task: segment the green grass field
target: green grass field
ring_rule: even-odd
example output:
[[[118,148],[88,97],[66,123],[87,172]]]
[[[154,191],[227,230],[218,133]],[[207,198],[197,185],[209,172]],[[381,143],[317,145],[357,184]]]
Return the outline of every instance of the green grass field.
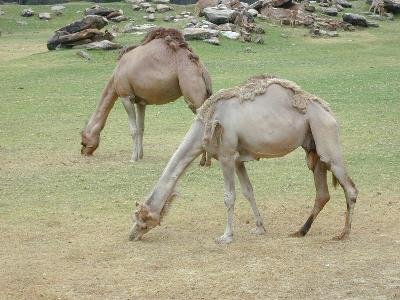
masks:
[[[345,200],[341,189],[331,191],[331,200],[305,239],[291,239],[286,236],[304,222],[313,204],[314,190],[312,175],[306,166],[303,150],[299,149],[284,158],[248,163],[248,170],[267,229],[267,236],[253,237],[247,234],[253,223],[250,208],[240,194],[237,201],[235,242],[228,246],[216,246],[212,239],[222,233],[225,221],[225,208],[223,202],[223,179],[216,160],[209,170],[192,165],[180,183],[180,195],[161,227],[150,232],[142,243],[127,242],[135,200],[141,201],[150,191],[194,118],[182,99],[170,105],[147,107],[144,142],[144,161],[129,163],[132,144],[125,111],[119,101],[115,106],[102,133],[101,145],[92,159],[80,157],[80,131],[93,111],[103,88],[116,63],[117,52],[89,52],[93,58],[89,63],[76,56],[76,50],[47,51],[46,42],[54,30],[82,16],[82,12],[90,3],[68,3],[65,14],[48,22],[19,16],[21,5],[0,5],[6,14],[0,17],[0,211],[0,299],[51,299],[238,298],[368,298],[397,299],[400,295],[400,50],[400,19],[379,22],[380,27],[341,33],[337,39],[316,39],[309,37],[306,29],[282,27],[263,21],[257,21],[266,31],[264,45],[246,44],[222,38],[219,47],[196,41],[190,43],[207,67],[213,79],[214,91],[233,86],[256,74],[271,73],[296,82],[306,90],[323,98],[329,102],[340,124],[341,139],[348,169],[360,192],[355,212],[352,235],[347,242],[331,242],[330,238],[340,232],[344,222]],[[143,13],[133,12],[126,3],[109,3],[110,7],[120,7],[140,25]],[[115,39],[125,45],[137,43],[142,36],[126,34]],[[368,6],[361,0],[354,2],[354,11],[367,10]],[[51,7],[33,6],[35,12],[48,11]],[[190,10],[194,7],[175,7],[176,11]],[[19,25],[16,21],[26,21],[28,25]],[[185,23],[173,23],[179,28]],[[249,46],[254,52],[245,52]]]

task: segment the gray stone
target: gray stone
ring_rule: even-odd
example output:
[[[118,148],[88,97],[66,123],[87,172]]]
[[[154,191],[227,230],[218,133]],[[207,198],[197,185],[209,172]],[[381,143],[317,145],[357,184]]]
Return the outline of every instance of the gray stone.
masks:
[[[352,8],[352,4],[349,2],[345,0],[336,0],[336,3],[340,5],[345,8]]]
[[[169,6],[164,4],[157,4],[156,7],[156,11],[162,13],[164,13],[171,10],[173,9]]]
[[[155,21],[156,19],[155,15],[153,14],[151,14],[147,16],[147,20],[151,22]]]
[[[347,13],[346,13],[342,15],[343,21],[344,21],[353,25],[358,26],[364,27],[368,27],[368,22],[365,17],[357,14]]]
[[[163,20],[166,22],[173,22],[175,18],[174,16],[170,15],[166,16],[164,16]]]
[[[305,3],[304,8],[306,11],[310,12],[314,12],[316,11],[316,7],[308,3]]]
[[[122,31],[124,33],[128,33],[139,32],[148,31],[155,27],[157,27],[156,26],[152,24],[148,24],[136,25],[133,23],[127,23]]]
[[[50,20],[51,18],[51,14],[49,13],[39,13],[38,18],[42,20]]]
[[[1,10],[0,11],[0,16],[5,14],[5,12]]]
[[[232,27],[230,23],[225,23],[227,24],[223,24],[218,26],[218,30],[223,31],[232,31]]]
[[[337,16],[338,14],[338,9],[334,7],[329,7],[327,8],[323,8],[322,11],[324,14],[331,16]]]
[[[83,50],[80,50],[76,52],[77,55],[82,58],[87,60],[91,60],[91,57],[87,51]]]
[[[125,0],[126,3],[134,5],[139,5],[141,3],[145,2],[145,0]]]
[[[214,7],[208,7],[203,10],[205,16],[207,20],[217,25],[226,23],[233,22],[235,17],[236,17],[237,13],[235,10],[229,9],[222,9]]]
[[[220,33],[222,34],[220,35],[222,35],[230,39],[236,40],[237,39],[240,37],[240,33],[239,33],[232,31],[224,31]]]
[[[62,15],[66,7],[62,5],[54,5],[56,6],[53,6],[52,5],[51,10],[54,14],[58,16]]]
[[[248,12],[252,17],[256,17],[258,15],[258,11],[254,9],[249,9],[247,10]]]
[[[104,40],[102,41],[89,43],[87,44],[79,45],[72,47],[75,49],[85,49],[92,50],[96,49],[103,50],[113,50],[122,48],[122,45],[106,40]]]
[[[26,9],[23,9],[21,13],[21,16],[24,17],[30,17],[34,15],[35,14],[33,10],[30,8]]]
[[[151,4],[146,2],[143,2],[139,4],[141,7],[146,9],[147,8],[152,7],[152,5]]]
[[[201,28],[184,28],[183,31],[184,38],[187,40],[202,40],[209,39],[213,37],[217,37],[218,33],[219,33],[218,30],[209,29]]]
[[[146,12],[147,13],[152,14],[150,13],[155,13],[155,11],[154,7],[149,7],[145,10]]]
[[[153,0],[152,2],[156,4],[169,4],[170,2],[170,0]]]
[[[115,17],[114,17],[110,19],[110,20],[114,22],[118,22],[127,21],[128,19],[128,17],[124,15],[119,16]]]
[[[218,38],[216,37],[211,37],[213,38],[205,39],[204,41],[210,44],[215,45],[220,45],[220,42]]]
[[[344,10],[344,8],[340,5],[339,4],[335,5],[335,6],[339,13],[340,12]]]
[[[339,35],[337,31],[327,31],[327,35],[330,37],[338,37]]]
[[[138,11],[142,8],[138,5],[134,4],[132,4],[131,8],[133,9],[131,10]]]

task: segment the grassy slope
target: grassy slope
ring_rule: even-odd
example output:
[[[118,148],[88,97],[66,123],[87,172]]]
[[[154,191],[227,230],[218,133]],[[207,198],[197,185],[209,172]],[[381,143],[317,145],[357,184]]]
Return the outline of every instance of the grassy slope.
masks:
[[[100,93],[115,64],[116,52],[90,52],[94,60],[87,62],[76,56],[74,50],[48,52],[45,43],[51,32],[81,15],[75,12],[88,7],[88,3],[67,4],[66,15],[47,22],[32,18],[18,17],[21,7],[14,5],[0,6],[7,14],[0,17],[0,154],[0,223],[6,234],[10,247],[19,245],[17,236],[24,241],[30,237],[50,246],[46,249],[52,256],[56,242],[42,232],[56,234],[56,241],[87,225],[88,235],[96,233],[95,228],[110,225],[109,230],[125,239],[129,225],[133,199],[138,200],[148,193],[188,128],[193,116],[181,100],[170,105],[147,108],[143,163],[129,164],[131,144],[125,112],[118,102],[114,109],[103,132],[101,146],[92,160],[82,159],[79,154],[79,132],[94,109]],[[380,23],[380,28],[341,33],[337,39],[315,39],[305,36],[305,29],[280,28],[265,22],[259,22],[266,30],[265,45],[252,45],[222,39],[222,46],[216,47],[200,42],[190,43],[207,66],[212,76],[215,90],[232,86],[255,74],[272,73],[296,82],[307,90],[324,98],[329,102],[341,124],[341,135],[348,168],[361,192],[359,204],[366,211],[377,201],[399,200],[400,191],[400,125],[399,82],[400,78],[399,19]],[[312,203],[313,186],[311,173],[306,169],[303,153],[300,149],[284,158],[249,164],[249,172],[265,215],[269,220],[275,211],[294,202],[290,214],[296,212],[301,217],[295,227],[300,224]],[[182,181],[181,199],[176,205],[176,216],[171,212],[170,223],[175,224],[183,221],[179,217],[189,205],[194,212],[214,206],[218,211],[219,218],[223,218],[222,181],[217,161],[209,170],[192,166]],[[334,199],[327,210],[346,207],[340,190],[333,192]],[[127,45],[136,42],[142,37],[127,34],[116,39]],[[126,4],[114,3],[108,6],[121,7],[141,24],[141,14],[131,12]],[[247,204],[239,197],[239,214],[249,214]],[[50,10],[45,6],[34,6],[36,12]],[[29,22],[26,26],[16,25],[16,19]],[[215,232],[222,229],[222,222],[213,225]],[[61,229],[51,229],[54,222],[63,225]],[[250,46],[255,53],[247,53],[243,50]],[[367,7],[360,1],[356,6]],[[336,213],[333,218],[342,217]]]

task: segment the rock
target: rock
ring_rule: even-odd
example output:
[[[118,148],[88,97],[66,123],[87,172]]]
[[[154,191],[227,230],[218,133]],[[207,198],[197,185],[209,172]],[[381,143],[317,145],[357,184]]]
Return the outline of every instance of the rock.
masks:
[[[330,16],[337,16],[338,14],[338,9],[334,7],[327,7],[329,8],[324,8],[322,9],[322,13],[323,13]]]
[[[230,39],[236,40],[237,39],[240,37],[240,33],[239,33],[232,31],[225,31],[221,32],[222,35]]]
[[[67,25],[55,31],[57,32],[61,32],[74,33],[87,29],[100,29],[108,25],[108,23],[107,19],[101,16],[91,15],[90,15]]]
[[[0,11],[0,16],[5,14],[5,12],[1,10]]]
[[[92,50],[96,49],[105,50],[113,50],[122,48],[122,45],[106,40],[101,40],[103,41],[89,43],[81,45],[73,46],[74,49],[85,49]]]
[[[393,13],[385,13],[385,15],[388,19],[389,20],[394,20],[394,16]]]
[[[220,42],[218,38],[216,37],[211,37],[213,38],[205,39],[204,41],[210,44],[215,45],[220,45]]]
[[[310,12],[314,12],[316,11],[316,7],[306,2],[304,6],[304,10]]]
[[[151,14],[147,16],[147,20],[151,22],[155,21],[156,19],[155,15],[153,14]]]
[[[145,11],[145,12],[150,14],[155,13],[156,9],[155,11],[155,8],[151,7],[148,7]]]
[[[83,50],[80,50],[76,52],[77,55],[82,58],[87,60],[91,60],[91,57],[87,51]]]
[[[217,25],[231,22],[232,24],[234,20],[237,14],[238,13],[234,10],[230,9],[222,9],[214,7],[206,7],[208,8],[204,8],[203,12],[207,20]]]
[[[384,0],[384,7],[386,11],[395,14],[400,14],[400,1],[398,0]]]
[[[152,7],[152,5],[151,4],[146,2],[143,2],[139,4],[142,8],[146,9],[150,7]]]
[[[184,38],[187,40],[202,40],[209,39],[213,37],[217,37],[218,33],[219,33],[218,30],[209,29],[203,28],[184,28],[183,31]]]
[[[229,23],[227,23],[225,24],[220,25],[216,28],[218,28],[218,30],[223,31],[232,31],[232,25]]]
[[[163,20],[166,22],[173,22],[175,18],[174,16],[170,15],[166,16],[164,16]]]
[[[252,17],[256,17],[258,15],[258,11],[254,9],[248,9],[247,11]]]
[[[338,37],[339,35],[337,31],[327,31],[327,35],[330,37]]]
[[[272,3],[274,7],[284,8],[288,8],[292,6],[293,4],[292,0],[273,0]]]
[[[352,4],[349,2],[345,0],[336,0],[336,2],[339,6],[340,5],[345,8],[352,8]]]
[[[24,17],[30,17],[34,15],[35,14],[33,10],[30,8],[26,9],[23,9],[21,13],[21,16]]]
[[[139,5],[141,3],[145,2],[145,0],[125,0],[126,3],[135,5]]]
[[[58,16],[62,15],[66,7],[62,5],[56,5],[51,7],[51,11],[57,16]]]
[[[170,2],[170,0],[153,0],[152,2],[156,4],[169,4]]]
[[[111,14],[113,15],[109,17],[111,18],[112,17],[116,17],[117,15],[115,15],[116,12],[119,13],[118,15],[122,15],[124,13],[122,13],[118,10],[111,8],[102,7],[98,5],[95,5],[91,7],[86,9],[85,8],[84,14],[87,15],[95,15],[107,17]]]
[[[51,19],[51,14],[49,13],[39,13],[38,16],[39,19],[43,20],[47,20],[47,21]]]
[[[379,27],[379,24],[378,24],[371,22],[367,21],[368,27]]]
[[[128,17],[124,15],[119,16],[115,17],[114,17],[110,19],[110,20],[114,22],[118,22],[127,21],[128,19]]]
[[[101,41],[106,40],[110,40],[115,39],[113,35],[107,31],[103,32],[97,29],[86,29],[81,31],[73,33],[69,33],[65,31],[58,31],[48,40],[47,45],[48,50],[54,50],[61,47],[64,48],[70,48],[78,45]]]
[[[128,33],[139,32],[148,31],[155,27],[157,27],[156,26],[152,24],[148,24],[136,25],[133,23],[127,23],[122,31],[124,33]]]
[[[138,5],[134,4],[131,6],[132,10],[137,11],[138,11],[142,8]]]
[[[173,9],[169,6],[164,4],[157,4],[156,7],[156,11],[162,13],[164,13],[171,10]]]
[[[368,23],[365,17],[357,14],[347,13],[346,13],[342,15],[343,21],[344,21],[353,25],[358,26],[364,27],[368,27]]]

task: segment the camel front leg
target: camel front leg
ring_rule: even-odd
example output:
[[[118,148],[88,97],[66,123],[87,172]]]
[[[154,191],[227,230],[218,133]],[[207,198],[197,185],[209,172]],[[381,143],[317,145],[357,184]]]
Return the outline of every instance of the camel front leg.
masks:
[[[243,162],[236,162],[236,172],[241,186],[242,192],[244,196],[249,202],[253,211],[254,216],[255,220],[256,226],[255,228],[251,230],[251,233],[259,235],[266,233],[261,216],[257,207],[254,195],[253,188],[247,173],[245,166]]]
[[[131,97],[123,97],[122,100],[123,104],[128,115],[128,120],[131,131],[133,142],[133,148],[131,162],[134,162],[139,160],[138,141],[138,134],[136,118],[135,106],[132,102]]]
[[[137,136],[138,134],[137,140],[138,158],[141,159],[143,158],[143,143],[144,125],[145,113],[146,105],[138,103],[137,105],[136,103],[137,123]]]
[[[235,164],[234,157],[219,157],[222,171],[223,172],[225,189],[224,196],[224,202],[227,208],[227,223],[226,228],[224,234],[220,237],[216,239],[216,242],[220,244],[227,244],[233,242],[233,227],[234,211],[235,197],[236,199],[235,190],[235,181],[234,177],[235,171]]]

